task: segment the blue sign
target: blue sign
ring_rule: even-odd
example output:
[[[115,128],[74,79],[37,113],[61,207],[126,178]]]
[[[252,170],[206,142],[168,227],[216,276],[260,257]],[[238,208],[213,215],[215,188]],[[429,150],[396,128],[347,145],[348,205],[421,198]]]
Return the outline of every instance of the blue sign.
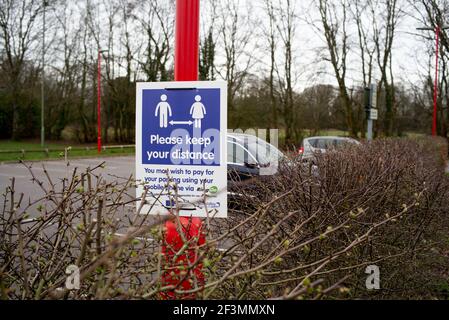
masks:
[[[201,165],[220,166],[220,122],[220,88],[204,88],[202,89],[147,89],[142,91],[142,143],[142,164],[175,165]]]
[[[136,83],[136,197],[145,197],[145,202],[137,203],[136,209],[143,214],[178,214],[182,216],[191,216],[215,218],[223,218],[227,216],[227,136],[227,84],[223,81],[185,81],[175,82]]]

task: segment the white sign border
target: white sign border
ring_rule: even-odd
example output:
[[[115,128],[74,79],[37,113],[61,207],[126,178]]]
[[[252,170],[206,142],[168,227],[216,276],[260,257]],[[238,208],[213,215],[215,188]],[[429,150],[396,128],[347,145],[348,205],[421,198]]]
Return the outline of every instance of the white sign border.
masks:
[[[220,89],[220,135],[221,139],[220,158],[220,166],[216,167],[221,169],[225,167],[227,177],[227,81],[215,80],[217,81],[178,81],[156,82],[136,82],[136,112],[135,117],[136,121],[135,140],[136,149],[135,156],[135,162],[136,182],[139,183],[138,178],[139,167],[142,167],[142,130],[143,90],[180,89]],[[186,210],[180,210],[179,215],[182,216],[203,217],[207,217],[207,213],[201,209],[192,211]],[[227,218],[227,197],[224,206],[226,210],[225,215],[218,215],[217,218]],[[168,215],[169,211],[165,212],[150,213],[150,215]],[[145,207],[148,205],[144,205],[141,214],[147,214]],[[227,195],[227,183],[224,191],[223,189],[218,192],[223,192]],[[136,203],[136,211],[140,206],[141,200]],[[142,196],[136,194],[136,199]],[[138,188],[136,188],[136,193],[138,192]]]

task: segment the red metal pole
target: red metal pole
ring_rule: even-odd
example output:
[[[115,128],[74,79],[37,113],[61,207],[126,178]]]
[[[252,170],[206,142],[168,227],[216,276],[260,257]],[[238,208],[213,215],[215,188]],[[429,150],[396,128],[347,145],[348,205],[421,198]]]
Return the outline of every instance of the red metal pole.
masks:
[[[175,81],[198,81],[199,49],[199,0],[176,0],[176,24],[175,47]],[[204,285],[204,275],[201,270],[202,266],[200,262],[194,269],[190,271],[189,278],[181,283],[178,282],[182,277],[179,273],[177,266],[182,265],[187,267],[188,263],[195,264],[197,256],[194,246],[203,244],[205,240],[202,230],[202,222],[200,218],[195,217],[190,219],[185,217],[180,217],[180,224],[185,237],[181,237],[178,232],[175,223],[171,221],[166,222],[165,227],[165,245],[163,249],[167,259],[166,261],[169,265],[173,263],[173,258],[176,253],[183,245],[182,238],[189,240],[193,238],[197,238],[197,244],[193,243],[191,248],[187,249],[185,254],[178,258],[174,265],[169,266],[174,269],[174,275],[167,273],[163,275],[163,281],[168,285],[181,286],[177,289],[182,289],[187,290],[192,289],[192,283],[196,283],[198,287]],[[174,291],[170,291],[162,294],[162,298],[169,299],[195,299],[195,294],[186,295],[182,296],[176,295]]]
[[[199,47],[199,0],[176,0],[176,25],[175,48],[175,81],[198,81]]]
[[[434,101],[432,129],[432,135],[435,136],[437,135],[437,109],[438,89],[438,69],[439,49],[439,38],[440,28],[441,27],[437,26],[435,32],[436,30],[436,65],[435,72],[434,93]]]
[[[101,153],[101,52],[99,49],[98,54],[97,65],[98,63],[97,70],[97,141],[98,153]]]

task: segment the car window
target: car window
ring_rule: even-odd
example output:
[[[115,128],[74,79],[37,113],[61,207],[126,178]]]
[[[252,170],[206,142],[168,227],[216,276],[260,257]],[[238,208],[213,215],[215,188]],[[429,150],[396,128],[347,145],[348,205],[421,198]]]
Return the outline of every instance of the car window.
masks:
[[[349,143],[352,144],[359,144],[359,142],[355,140],[350,139],[346,139],[326,138],[321,138],[317,139],[309,139],[307,140],[310,145],[314,148],[325,149],[340,147],[344,145]]]
[[[344,139],[346,140],[336,140],[336,142],[335,146],[339,147],[344,145],[347,144],[352,143],[351,141]]]
[[[344,145],[345,144],[349,143],[351,142],[345,139],[317,139],[316,145],[315,148],[326,149],[339,147]]]
[[[253,157],[239,144],[227,141],[227,162],[230,163],[244,164],[245,162],[248,163],[255,163],[254,157]]]
[[[317,148],[318,139],[308,139],[308,143],[314,148]]]
[[[249,154],[255,157],[257,162],[262,165],[267,165],[276,163],[285,157],[283,153],[273,145],[267,142],[266,141],[255,136],[245,136],[240,143],[249,151]]]
[[[336,140],[332,139],[317,139],[316,146],[316,148],[323,149],[327,149],[336,145]]]
[[[261,139],[257,139],[249,142],[248,144],[248,148],[251,152],[251,153],[256,155],[257,161],[262,164],[267,164],[274,163],[281,160],[284,156],[283,153],[274,146],[266,142]]]

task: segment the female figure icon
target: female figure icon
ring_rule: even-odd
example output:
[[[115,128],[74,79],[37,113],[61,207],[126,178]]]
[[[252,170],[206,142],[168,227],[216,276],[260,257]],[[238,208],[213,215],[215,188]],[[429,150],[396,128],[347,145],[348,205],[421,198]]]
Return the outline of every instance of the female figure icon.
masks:
[[[193,120],[194,118],[194,127],[197,128],[201,128],[201,121],[206,113],[206,111],[205,107],[201,101],[201,96],[196,94],[195,99],[195,104],[194,102],[190,109],[190,115],[191,113]]]

